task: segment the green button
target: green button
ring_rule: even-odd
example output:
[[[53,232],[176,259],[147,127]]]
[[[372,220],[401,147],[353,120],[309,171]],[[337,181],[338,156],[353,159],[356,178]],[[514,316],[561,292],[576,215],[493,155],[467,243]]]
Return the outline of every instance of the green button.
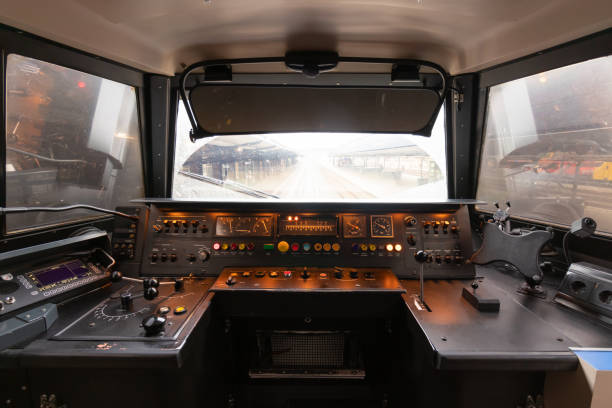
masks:
[[[264,250],[274,250],[274,244],[272,243],[264,243],[263,246]]]

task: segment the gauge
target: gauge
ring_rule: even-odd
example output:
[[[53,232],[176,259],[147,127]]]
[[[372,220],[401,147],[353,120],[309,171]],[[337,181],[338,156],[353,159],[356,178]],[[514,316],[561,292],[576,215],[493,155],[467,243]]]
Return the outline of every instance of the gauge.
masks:
[[[218,216],[216,220],[216,236],[272,236],[272,216]]]
[[[376,238],[382,237],[384,238],[393,237],[393,227],[392,216],[388,215],[372,215],[371,218],[371,237]]]
[[[343,215],[343,234],[344,238],[365,238],[367,234],[366,221],[366,215]]]

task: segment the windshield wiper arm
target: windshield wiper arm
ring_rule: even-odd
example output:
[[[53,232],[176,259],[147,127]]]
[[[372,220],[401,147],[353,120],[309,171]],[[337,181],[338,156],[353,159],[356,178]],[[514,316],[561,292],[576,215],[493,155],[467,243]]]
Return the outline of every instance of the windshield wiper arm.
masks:
[[[280,197],[276,195],[264,192],[257,190],[236,182],[228,180],[222,180],[181,170],[179,173],[191,178],[228,189],[251,196],[259,198],[269,198],[280,199]]]

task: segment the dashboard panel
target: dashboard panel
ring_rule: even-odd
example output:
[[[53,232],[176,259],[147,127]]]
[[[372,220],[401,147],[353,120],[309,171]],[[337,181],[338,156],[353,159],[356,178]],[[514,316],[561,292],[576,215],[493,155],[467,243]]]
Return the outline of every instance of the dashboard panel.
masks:
[[[242,207],[233,209],[230,204],[222,211],[206,208],[206,204],[183,206],[179,202],[168,205],[151,205],[145,241],[141,274],[147,276],[218,276],[224,268],[269,266],[280,267],[342,267],[389,268],[397,276],[403,278],[417,278],[420,267],[414,256],[418,250],[424,249],[430,254],[424,266],[425,278],[468,278],[474,276],[474,267],[467,261],[472,253],[472,246],[467,207],[463,205],[421,205],[417,208],[361,208],[357,211],[349,206],[333,211],[323,207],[314,211],[278,206],[275,211],[253,207],[246,211]]]

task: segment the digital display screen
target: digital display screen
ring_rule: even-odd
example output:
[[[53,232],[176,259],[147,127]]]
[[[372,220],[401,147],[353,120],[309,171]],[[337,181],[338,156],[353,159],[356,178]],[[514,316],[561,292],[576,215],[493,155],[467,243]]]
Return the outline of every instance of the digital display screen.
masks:
[[[338,233],[338,218],[335,216],[301,216],[281,216],[279,223],[279,235],[308,236],[336,236]]]
[[[56,267],[39,272],[34,274],[35,278],[44,286],[46,286],[58,282],[71,278],[75,276],[64,264],[60,266]]]
[[[73,261],[68,263],[59,265],[37,272],[33,273],[33,277],[39,282],[41,286],[46,286],[75,277],[80,278],[88,274],[91,271],[80,261]]]

